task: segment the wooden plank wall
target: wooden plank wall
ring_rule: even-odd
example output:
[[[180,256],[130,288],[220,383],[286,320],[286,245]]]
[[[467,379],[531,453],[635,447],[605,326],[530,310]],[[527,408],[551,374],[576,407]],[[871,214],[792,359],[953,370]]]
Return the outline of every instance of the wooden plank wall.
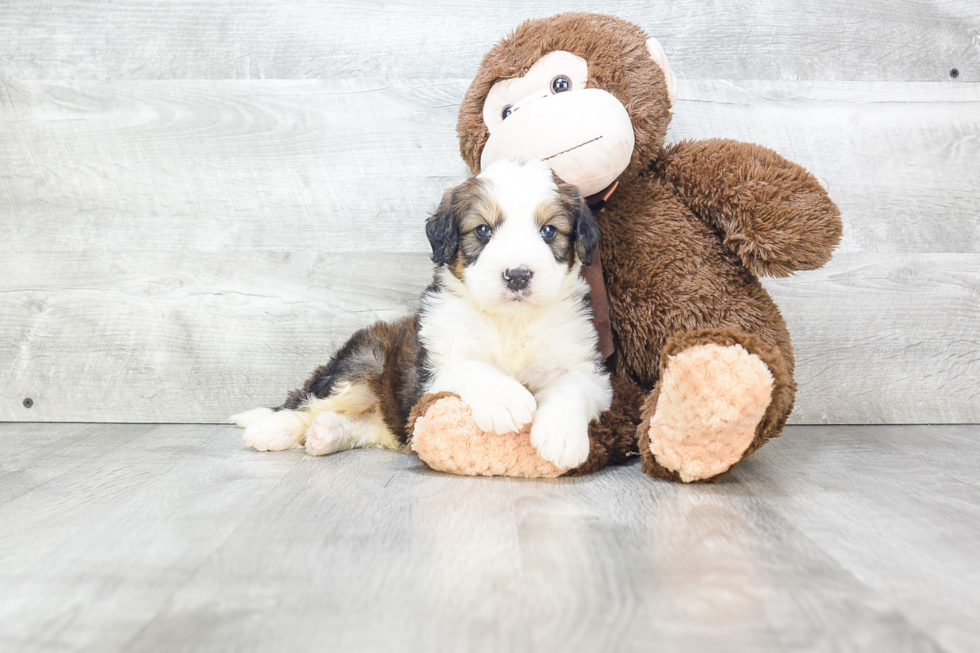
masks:
[[[239,409],[276,403],[358,327],[409,312],[430,274],[422,222],[445,188],[466,176],[453,133],[458,104],[485,49],[523,19],[567,9],[606,11],[633,20],[661,39],[681,84],[669,140],[723,136],[762,143],[807,166],[824,181],[843,212],[846,234],[835,258],[825,269],[766,283],[788,319],[799,359],[796,423],[980,422],[980,13],[975,0],[904,0],[855,3],[848,0],[768,0],[754,3],[497,1],[482,3],[284,3],[278,0],[64,1],[49,4],[9,0],[0,5],[0,420],[77,421],[216,421]]]

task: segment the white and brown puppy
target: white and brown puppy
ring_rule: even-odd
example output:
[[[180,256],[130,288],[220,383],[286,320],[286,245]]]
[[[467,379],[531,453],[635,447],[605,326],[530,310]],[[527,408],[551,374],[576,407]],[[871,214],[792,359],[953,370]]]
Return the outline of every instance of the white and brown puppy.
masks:
[[[423,295],[419,313],[394,323],[378,323],[355,334],[327,365],[322,367],[278,409],[259,408],[231,418],[245,429],[245,442],[258,450],[288,449],[305,443],[308,453],[319,455],[356,447],[399,447],[407,440],[410,410],[425,393],[453,392],[470,406],[476,425],[487,431],[506,434],[531,423],[531,441],[542,457],[563,469],[583,464],[589,452],[588,426],[611,402],[610,378],[600,363],[587,285],[580,275],[581,264],[590,262],[600,237],[593,216],[575,189],[556,178],[547,165],[539,161],[522,164],[502,160],[445,194],[437,212],[425,224],[436,267],[434,282]]]

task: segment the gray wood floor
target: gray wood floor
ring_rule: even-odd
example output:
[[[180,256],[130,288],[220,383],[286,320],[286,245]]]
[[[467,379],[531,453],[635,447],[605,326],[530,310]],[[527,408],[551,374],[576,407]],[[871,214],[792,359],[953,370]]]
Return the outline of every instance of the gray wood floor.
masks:
[[[296,451],[264,455],[244,449],[234,428],[209,425],[0,424],[0,651],[401,651],[599,651],[630,650],[685,651],[976,651],[980,649],[980,426],[793,426],[722,483],[703,486],[672,485],[643,477],[636,464],[577,479],[546,481],[457,478],[427,471],[415,457],[380,451],[354,451],[316,460]]]

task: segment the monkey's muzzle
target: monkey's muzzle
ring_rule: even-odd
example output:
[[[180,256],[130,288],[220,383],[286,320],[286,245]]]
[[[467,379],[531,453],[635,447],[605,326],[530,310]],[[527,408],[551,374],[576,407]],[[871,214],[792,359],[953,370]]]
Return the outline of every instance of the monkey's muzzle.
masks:
[[[611,94],[602,90],[589,88],[551,95],[530,97],[516,104],[511,114],[493,130],[481,155],[481,169],[500,159],[524,161],[535,159],[545,160],[563,181],[577,186],[583,196],[591,195],[609,186],[628,167],[635,143],[631,120],[624,106]]]

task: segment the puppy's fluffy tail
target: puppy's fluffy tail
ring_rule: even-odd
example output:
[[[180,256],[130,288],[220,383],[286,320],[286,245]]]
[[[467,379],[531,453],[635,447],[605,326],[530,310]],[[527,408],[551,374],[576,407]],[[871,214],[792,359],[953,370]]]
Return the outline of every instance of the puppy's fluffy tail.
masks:
[[[272,415],[275,411],[272,408],[260,407],[240,413],[234,415],[228,418],[228,421],[235,424],[241,428],[246,428],[251,425]]]

